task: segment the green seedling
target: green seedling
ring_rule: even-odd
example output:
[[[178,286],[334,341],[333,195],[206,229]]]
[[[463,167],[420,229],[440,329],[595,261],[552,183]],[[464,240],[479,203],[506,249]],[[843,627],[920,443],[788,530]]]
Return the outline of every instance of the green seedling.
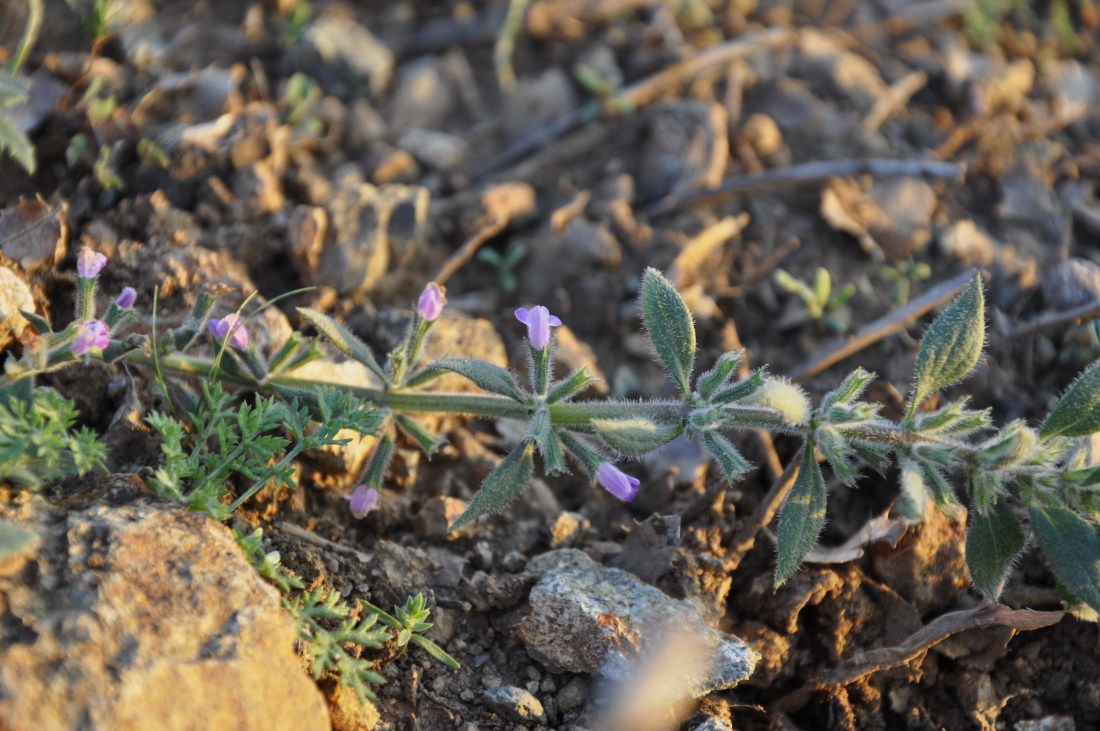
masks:
[[[494,268],[497,273],[498,283],[502,291],[508,294],[514,293],[518,286],[518,280],[514,270],[527,254],[526,244],[516,241],[511,243],[503,254],[491,249],[481,249],[478,253],[476,259]]]
[[[905,264],[891,265],[884,266],[880,271],[883,276],[892,282],[895,302],[900,306],[907,305],[910,296],[912,283],[926,280],[931,277],[931,269],[928,263],[911,261]]]
[[[816,324],[824,326],[834,332],[843,332],[847,327],[837,316],[838,312],[856,292],[855,286],[849,282],[834,293],[830,273],[824,268],[820,267],[816,270],[812,286],[782,269],[778,269],[774,275],[775,283],[783,290],[798,297],[805,307],[808,317]]]

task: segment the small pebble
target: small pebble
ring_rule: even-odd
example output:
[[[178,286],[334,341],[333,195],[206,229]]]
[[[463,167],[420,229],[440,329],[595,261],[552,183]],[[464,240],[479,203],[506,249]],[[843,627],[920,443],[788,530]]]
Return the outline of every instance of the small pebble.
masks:
[[[579,707],[586,701],[588,694],[588,683],[580,677],[574,677],[556,694],[556,703],[559,710],[564,713]]]
[[[545,721],[544,709],[540,701],[528,691],[514,686],[504,686],[499,688],[485,691],[483,697],[486,703],[495,711],[514,720],[522,722],[539,721]]]

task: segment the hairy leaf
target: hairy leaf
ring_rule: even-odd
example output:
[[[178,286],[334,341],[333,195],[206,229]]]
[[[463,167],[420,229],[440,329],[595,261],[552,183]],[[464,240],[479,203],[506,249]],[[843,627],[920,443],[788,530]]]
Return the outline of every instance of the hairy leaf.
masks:
[[[386,378],[384,371],[375,359],[368,346],[364,343],[342,324],[327,315],[310,308],[297,308],[297,311],[317,329],[331,345],[345,355],[357,361],[373,372],[381,381],[385,382]]]
[[[685,396],[690,393],[690,379],[696,351],[696,337],[691,314],[685,303],[670,282],[655,269],[649,267],[643,275],[641,294],[641,306],[643,318],[650,339],[662,363]]]
[[[553,404],[570,398],[575,395],[580,393],[600,380],[589,374],[587,365],[582,367],[564,379],[552,384],[547,398],[547,403]]]
[[[7,152],[25,169],[27,173],[33,175],[36,169],[36,162],[34,145],[26,135],[7,117],[0,113],[0,152]]]
[[[983,515],[976,509],[970,514],[966,542],[966,557],[971,577],[976,587],[991,601],[997,601],[1011,572],[1012,566],[1023,549],[1026,541],[1024,532],[1017,518],[1004,500],[999,500]]]
[[[440,447],[446,444],[446,440],[434,434],[418,421],[404,414],[394,413],[394,418],[399,428],[406,436],[415,441],[430,459]]]
[[[705,400],[709,400],[719,388],[723,387],[732,376],[743,358],[743,350],[725,352],[716,360],[712,368],[702,374],[697,380],[696,387],[699,395]]]
[[[498,366],[482,361],[469,359],[449,358],[436,361],[425,368],[421,373],[429,373],[433,371],[446,371],[456,373],[468,379],[483,390],[509,397],[520,402],[525,401],[525,395],[512,374],[507,370]]]
[[[794,486],[781,511],[778,532],[778,559],[774,583],[777,588],[798,570],[806,555],[816,542],[825,523],[827,498],[826,488],[821,470],[814,456],[814,445],[808,442],[804,448],[800,470]]]
[[[1096,526],[1070,510],[1059,507],[1045,507],[1035,506],[1030,509],[1032,527],[1044,554],[1051,565],[1057,578],[1074,596],[1088,604],[1095,611],[1100,612],[1100,540]]]
[[[1040,436],[1044,439],[1055,436],[1077,437],[1090,435],[1100,430],[1100,361],[1096,361],[1077,378],[1053,409],[1041,427]]]
[[[646,419],[637,419],[611,420],[594,419],[590,422],[597,434],[605,444],[625,455],[635,457],[644,455],[663,446],[673,440],[681,432],[678,428],[657,424]]]
[[[912,397],[909,410],[911,416],[917,407],[930,393],[962,379],[976,364],[980,356],[984,340],[984,303],[980,275],[976,275],[965,291],[930,325],[921,342],[916,363]]]
[[[449,530],[455,530],[480,517],[500,510],[517,497],[524,490],[533,472],[533,458],[534,446],[531,442],[525,441],[516,446],[513,450],[487,477],[465,511],[452,523]]]
[[[752,469],[752,464],[745,459],[731,442],[718,432],[710,430],[703,433],[703,443],[716,462],[731,485],[746,473]]]

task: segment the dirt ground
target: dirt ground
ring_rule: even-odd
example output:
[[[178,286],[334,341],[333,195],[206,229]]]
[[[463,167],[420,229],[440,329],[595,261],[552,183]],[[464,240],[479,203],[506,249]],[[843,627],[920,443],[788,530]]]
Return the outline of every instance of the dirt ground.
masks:
[[[515,39],[513,86],[501,85],[493,49],[508,6],[503,2],[312,3],[299,23],[292,2],[235,3],[116,0],[111,33],[93,42],[64,2],[52,0],[27,68],[43,101],[29,111],[39,167],[34,177],[0,157],[0,209],[37,195],[66,222],[69,243],[61,266],[27,274],[41,312],[62,325],[71,317],[75,254],[86,243],[111,256],[103,290],[137,287],[139,309],[150,311],[154,284],[166,328],[184,317],[199,287],[221,285],[232,308],[255,287],[266,300],[308,285],[316,289],[280,301],[259,341],[275,344],[301,322],[293,307],[309,305],[338,316],[380,353],[392,346],[422,285],[455,262],[446,282],[458,345],[523,369],[522,331],[510,314],[515,307],[545,304],[569,326],[562,361],[596,365],[610,395],[658,397],[670,388],[640,333],[635,299],[645,266],[667,272],[696,314],[701,363],[743,344],[753,365],[793,377],[817,399],[857,364],[878,374],[874,397],[897,415],[929,306],[907,318],[895,279],[923,263],[931,276],[912,281],[909,303],[976,266],[984,274],[989,305],[987,351],[974,375],[956,390],[1003,421],[1041,418],[1062,389],[1100,352],[1088,328],[1066,313],[1100,299],[1100,10],[1094,2],[1035,3],[998,18],[991,3],[532,0]],[[449,498],[467,499],[508,448],[509,425],[450,418],[439,422],[450,443],[430,463],[401,443],[378,511],[356,522],[342,497],[358,476],[342,460],[304,462],[301,489],[246,505],[239,521],[266,529],[270,549],[303,578],[388,607],[421,590],[431,595],[436,626],[430,635],[464,665],[454,672],[413,651],[382,665],[381,729],[596,728],[598,685],[590,676],[556,672],[531,658],[514,633],[532,584],[523,567],[553,547],[575,546],[606,563],[652,514],[681,516],[680,542],[654,583],[671,596],[695,599],[714,626],[742,637],[764,657],[750,681],[702,699],[673,729],[1084,729],[1100,727],[1100,629],[1072,617],[1033,632],[985,625],[912,648],[912,636],[946,614],[979,609],[963,558],[964,527],[940,515],[908,528],[891,519],[897,475],[866,475],[855,490],[832,484],[824,547],[839,546],[872,521],[886,534],[853,554],[825,551],[776,593],[770,587],[776,547],[768,530],[742,560],[731,560],[733,538],[798,444],[746,434],[735,439],[759,468],[731,490],[698,449],[678,443],[628,470],[642,478],[642,494],[626,506],[578,476],[549,479],[501,516],[448,536],[439,526]],[[44,380],[79,402],[82,421],[106,436],[115,472],[136,474],[157,464],[157,444],[146,431],[111,426],[127,397],[149,410],[158,406],[147,372],[105,366],[79,378],[66,371]],[[855,294],[819,322],[774,280],[779,267],[809,282],[820,267]],[[1011,609],[1059,610],[1053,578],[1037,555],[1026,555],[1002,598]],[[481,692],[501,685],[527,688],[544,703],[546,722],[522,724],[486,706]],[[484,258],[454,258],[468,242],[504,257],[522,247],[513,286]],[[851,334],[887,329],[835,365],[820,357]],[[0,42],[13,49],[25,16],[19,2],[3,4]],[[46,493],[63,502],[65,484]]]

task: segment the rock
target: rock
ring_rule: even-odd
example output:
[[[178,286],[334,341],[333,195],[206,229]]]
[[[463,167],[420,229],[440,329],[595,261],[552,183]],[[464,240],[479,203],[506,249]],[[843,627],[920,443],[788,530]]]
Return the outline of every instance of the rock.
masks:
[[[681,539],[681,516],[677,514],[665,516],[654,514],[641,523],[636,522],[628,534],[621,554],[612,561],[613,566],[629,572],[649,583],[653,583],[670,568]]]
[[[678,99],[656,103],[647,114],[645,130],[638,159],[637,180],[639,202],[646,202],[699,188],[714,187],[720,182],[729,160],[727,116],[723,107],[713,102],[690,99]]]
[[[228,529],[204,517],[175,507],[132,503],[55,515],[43,508],[48,517],[29,526],[44,537],[31,559],[35,570],[0,576],[0,595],[6,600],[6,618],[18,632],[0,648],[0,725],[6,728],[97,729],[194,729],[197,709],[201,709],[203,728],[278,729],[329,729],[325,702],[294,653],[295,628],[281,608],[278,592],[262,580],[241,553]]]
[[[1029,719],[1017,721],[1013,727],[1013,731],[1076,731],[1077,727],[1072,716],[1068,715],[1051,715],[1036,719]]]
[[[572,79],[561,68],[553,67],[534,79],[525,79],[511,90],[505,100],[505,125],[510,135],[517,136],[530,132],[534,128],[557,119],[571,112],[579,103]]]
[[[448,82],[441,63],[436,57],[430,56],[402,64],[397,76],[390,117],[393,128],[398,130],[419,129],[437,129],[450,118],[453,113],[456,99],[452,84]]]
[[[714,717],[710,717],[692,728],[692,731],[734,731],[734,728],[729,721]]]
[[[399,137],[396,144],[413,156],[415,160],[434,170],[446,172],[452,171],[460,167],[468,157],[469,147],[466,141],[460,136],[432,130],[418,129],[410,129]]]
[[[910,178],[873,181],[868,190],[864,190],[858,181],[847,179],[834,179],[822,192],[820,213],[831,226],[856,237],[864,251],[878,258],[884,258],[890,262],[904,261],[927,245],[931,239],[931,220],[937,204],[937,196],[931,186],[921,180]]]
[[[527,241],[528,254],[524,259],[520,276],[525,297],[533,302],[546,299],[555,288],[601,266],[616,266],[622,262],[622,249],[605,222],[596,223],[584,218],[575,218],[568,223],[563,235],[543,230],[536,239]]]
[[[875,66],[864,57],[846,50],[828,34],[812,29],[806,29],[799,34],[800,70],[817,88],[828,88],[861,107],[869,107],[886,93],[887,86]]]
[[[760,656],[739,638],[719,632],[706,624],[690,601],[672,599],[623,570],[603,567],[578,550],[564,549],[540,555],[529,564],[529,571],[543,574],[528,598],[532,611],[517,625],[516,632],[532,656],[553,670],[595,673],[618,683],[628,683],[645,671],[646,661],[682,644],[690,647],[691,662],[677,663],[677,673],[670,673],[667,683],[676,686],[673,694],[683,698],[697,698],[717,690],[731,688],[750,676]]]
[[[559,711],[563,713],[572,710],[581,706],[587,699],[589,691],[589,683],[580,677],[574,677],[559,691],[555,697],[556,704]]]
[[[29,324],[19,310],[35,312],[35,304],[33,296],[26,282],[11,270],[5,267],[0,267],[0,352],[6,348],[16,339],[20,337]]]
[[[545,721],[545,714],[541,702],[527,690],[513,686],[503,686],[498,688],[484,691],[482,695],[487,705],[497,712],[519,722]]]
[[[35,200],[22,199],[13,205],[0,210],[0,262],[12,262],[27,273],[33,273],[39,269],[56,266],[63,255],[68,235],[68,229],[65,223],[67,212],[64,206],[54,207],[39,197]]]
[[[972,220],[966,219],[954,223],[939,235],[939,248],[945,254],[956,258],[965,264],[977,264],[983,266],[988,266],[993,263],[998,244]]]
[[[550,527],[550,539],[553,549],[576,545],[581,539],[585,530],[591,527],[591,522],[584,516],[576,512],[565,511],[558,515]]]
[[[430,540],[448,541],[473,534],[473,525],[453,532],[449,530],[450,524],[468,507],[465,502],[456,498],[445,496],[438,496],[428,499],[417,515],[414,525],[414,530],[419,537]]]
[[[1049,307],[1059,310],[1066,310],[1100,300],[1100,265],[1090,260],[1078,258],[1070,258],[1058,264],[1049,271],[1042,281],[1041,287],[1044,298]]]
[[[394,70],[394,57],[391,51],[371,34],[369,30],[348,17],[339,17],[335,14],[327,14],[311,23],[305,32],[304,39],[315,48],[318,53],[326,62],[344,66],[369,83],[372,92],[377,95],[388,86]]]
[[[369,292],[376,288],[386,274],[392,260],[399,262],[412,255],[423,242],[428,203],[428,192],[425,188],[399,185],[376,186],[363,182],[358,172],[350,172],[339,178],[336,191],[326,209],[301,207],[296,210],[288,227],[293,259],[307,281],[332,287],[340,294],[351,295]]]

